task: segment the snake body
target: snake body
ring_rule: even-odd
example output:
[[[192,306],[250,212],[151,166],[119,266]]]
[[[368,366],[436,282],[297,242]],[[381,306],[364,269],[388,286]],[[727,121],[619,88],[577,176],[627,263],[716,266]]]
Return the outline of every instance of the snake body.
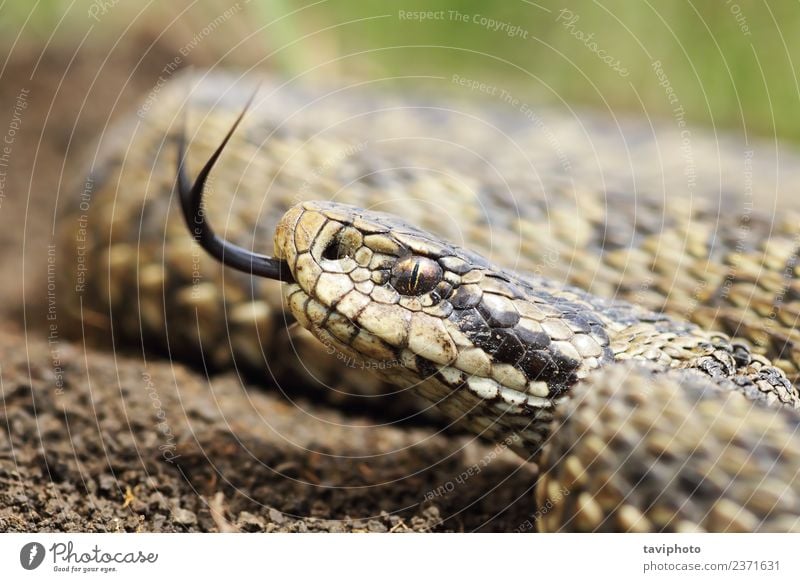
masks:
[[[226,240],[261,253],[274,232],[275,255],[289,267],[293,281],[288,285],[222,269],[194,246],[172,198],[176,163],[174,137],[183,131],[179,112],[188,106],[189,168],[199,167],[210,157],[240,111],[249,92],[222,75],[198,82],[187,78],[161,93],[157,109],[107,139],[82,196],[83,210],[73,211],[62,239],[69,257],[89,257],[87,266],[72,273],[73,311],[87,327],[191,351],[198,343],[206,361],[223,367],[233,361],[280,374],[295,368],[361,393],[390,393],[387,383],[419,394],[449,418],[487,439],[504,442],[543,469],[537,488],[541,529],[590,531],[791,530],[800,529],[798,378],[798,212],[789,201],[779,201],[781,214],[734,179],[720,188],[720,169],[744,165],[752,175],[770,164],[730,145],[688,183],[675,158],[686,160],[682,134],[630,123],[623,127],[543,113],[526,125],[509,112],[450,108],[359,92],[308,93],[267,84],[212,171],[202,212]],[[300,359],[286,363],[283,322],[296,320],[306,332],[293,331],[290,340]],[[376,372],[383,384],[335,362],[342,353]],[[692,154],[715,149],[713,139],[694,137]],[[308,369],[324,350],[331,354],[327,362]]]

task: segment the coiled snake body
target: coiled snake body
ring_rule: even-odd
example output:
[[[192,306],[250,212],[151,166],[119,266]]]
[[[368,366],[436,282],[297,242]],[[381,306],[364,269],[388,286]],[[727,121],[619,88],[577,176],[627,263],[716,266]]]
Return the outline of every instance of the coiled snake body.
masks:
[[[770,188],[763,169],[771,166],[750,152],[724,145],[701,171],[676,173],[676,157],[686,162],[683,134],[629,123],[623,127],[543,113],[526,126],[508,112],[446,108],[356,92],[307,93],[267,84],[224,150],[218,145],[243,108],[248,89],[235,87],[235,78],[188,79],[164,90],[154,108],[98,148],[111,153],[97,163],[62,238],[71,257],[86,257],[71,275],[74,311],[87,328],[163,344],[174,352],[202,349],[206,361],[223,367],[232,361],[286,375],[287,367],[359,392],[380,393],[385,385],[337,364],[335,357],[317,365],[322,346],[364,363],[386,382],[420,395],[462,426],[486,438],[509,443],[518,454],[539,464],[538,503],[551,509],[540,519],[540,529],[589,531],[800,530],[797,318],[800,292],[796,275],[798,212],[785,200],[776,216],[768,204],[753,208],[753,193],[734,179],[720,188],[720,177],[740,165]],[[188,233],[240,271],[262,272],[285,283],[224,270],[193,243],[182,222],[173,188],[178,157],[182,160],[181,192],[190,228]],[[694,138],[692,152],[708,162],[716,144],[707,138]],[[190,192],[187,174],[223,153],[211,172],[212,160]],[[282,324],[292,319],[308,332],[292,331],[290,347]],[[189,143],[188,158],[178,154],[177,144]],[[265,241],[274,238],[274,265]]]

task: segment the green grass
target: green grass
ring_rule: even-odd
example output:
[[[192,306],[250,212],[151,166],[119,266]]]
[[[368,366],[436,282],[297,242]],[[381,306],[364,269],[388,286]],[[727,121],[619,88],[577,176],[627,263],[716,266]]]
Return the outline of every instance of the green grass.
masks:
[[[423,72],[448,75],[455,72],[497,84],[511,85],[539,99],[622,109],[642,114],[670,115],[672,108],[651,64],[659,59],[679,101],[691,119],[719,126],[745,129],[749,132],[800,139],[800,124],[797,68],[800,63],[800,4],[794,1],[777,3],[743,2],[726,4],[725,0],[686,2],[679,0],[670,2],[617,0],[539,3],[545,10],[524,2],[483,2],[467,0],[459,2],[340,2],[323,6],[327,22],[342,22],[369,15],[392,14],[365,24],[343,25],[336,35],[338,51],[345,54],[371,48],[406,45],[434,45],[425,49],[388,49],[355,60],[373,60],[383,73],[398,75]],[[400,9],[456,10],[467,15],[481,14],[528,30],[528,39],[507,36],[472,23],[449,19],[419,23],[398,20]],[[597,45],[622,63],[630,73],[624,78],[612,70],[556,19],[563,7],[580,17],[571,30],[593,35]],[[736,21],[736,5],[744,21]],[[739,25],[747,24],[749,34],[744,34]]]
[[[679,103],[694,122],[800,141],[800,87],[797,70],[800,59],[800,3],[712,0],[660,2],[656,0],[586,0],[562,2],[511,0],[501,2],[422,0],[331,0],[313,4],[308,2],[253,0],[237,16],[258,39],[266,53],[277,50],[271,61],[288,76],[317,67],[315,74],[324,78],[336,74],[367,78],[430,75],[444,78],[434,84],[437,89],[462,94],[469,92],[449,81],[454,74],[506,88],[527,102],[584,104],[642,115],[669,117],[673,108],[651,64],[659,60]],[[39,2],[23,32],[23,40],[46,40],[70,3],[51,0]],[[12,39],[31,13],[30,1],[7,0],[0,9],[0,35]],[[208,0],[188,11],[186,28],[199,27],[236,2]],[[86,11],[91,2],[81,2],[67,13],[60,39],[80,38],[87,25]],[[629,72],[623,78],[569,31],[591,34],[596,44]],[[492,30],[472,20],[477,14],[521,29],[527,39]],[[103,31],[111,38],[131,13],[119,5],[103,21]],[[399,11],[444,11],[444,19],[421,22],[399,18]],[[557,18],[562,7],[580,17],[569,30]],[[238,39],[215,34],[214,47],[223,52]],[[165,20],[158,10],[179,11],[155,6],[146,13],[155,27]],[[450,10],[465,16],[467,21],[451,17]]]

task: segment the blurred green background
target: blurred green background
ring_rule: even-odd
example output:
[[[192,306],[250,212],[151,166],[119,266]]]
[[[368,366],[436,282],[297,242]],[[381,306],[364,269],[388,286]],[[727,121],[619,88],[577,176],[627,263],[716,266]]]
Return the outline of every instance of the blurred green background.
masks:
[[[708,0],[658,2],[621,0],[546,2],[511,0],[501,2],[421,0],[385,1],[334,0],[310,2],[278,0],[175,2],[136,2],[132,0],[62,1],[7,0],[0,5],[0,35],[6,55],[39,50],[41,46],[109,46],[126,35],[144,35],[179,50],[215,21],[214,32],[203,36],[192,51],[192,62],[248,67],[256,62],[290,76],[313,69],[308,76],[362,78],[425,75],[443,76],[439,89],[465,95],[470,91],[449,81],[454,74],[506,88],[530,101],[586,105],[670,119],[676,103],[684,108],[687,118],[704,125],[796,140],[800,139],[800,89],[795,63],[800,62],[800,2],[784,2]],[[407,13],[416,11],[439,12],[425,21]],[[664,75],[675,93],[671,104],[665,89]],[[662,76],[657,75],[652,62],[661,61]],[[604,63],[601,57],[614,61],[614,67]]]

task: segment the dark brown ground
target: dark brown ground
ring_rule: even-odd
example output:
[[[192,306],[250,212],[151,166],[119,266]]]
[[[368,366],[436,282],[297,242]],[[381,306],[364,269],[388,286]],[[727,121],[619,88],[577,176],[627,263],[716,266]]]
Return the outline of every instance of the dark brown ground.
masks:
[[[428,429],[393,426],[370,428],[370,419],[350,416],[306,402],[293,405],[269,390],[245,386],[233,374],[206,379],[183,365],[113,356],[63,342],[54,353],[44,340],[6,329],[0,340],[4,410],[0,422],[0,531],[219,531],[380,531],[513,530],[525,522],[534,475],[506,452],[485,467],[479,461],[492,458],[490,448]],[[53,355],[63,369],[64,393],[57,389]],[[461,478],[476,463],[482,470]],[[441,495],[424,495],[439,488]]]
[[[15,143],[0,220],[0,531],[513,531],[523,525],[533,511],[531,490],[535,473],[506,450],[497,456],[490,447],[427,426],[370,426],[380,421],[313,402],[291,402],[270,387],[243,384],[235,374],[212,377],[211,382],[191,368],[156,357],[143,358],[84,347],[60,337],[48,344],[45,318],[47,255],[57,197],[81,182],[82,155],[108,119],[130,110],[153,85],[164,63],[173,59],[174,47],[157,43],[137,68],[132,67],[152,39],[143,36],[138,45],[117,47],[100,73],[94,89],[89,88],[106,53],[83,51],[68,68],[71,50],[47,50],[37,68],[38,50],[23,59],[12,59],[0,78],[0,128],[5,128],[17,94],[26,87],[30,96]]]

